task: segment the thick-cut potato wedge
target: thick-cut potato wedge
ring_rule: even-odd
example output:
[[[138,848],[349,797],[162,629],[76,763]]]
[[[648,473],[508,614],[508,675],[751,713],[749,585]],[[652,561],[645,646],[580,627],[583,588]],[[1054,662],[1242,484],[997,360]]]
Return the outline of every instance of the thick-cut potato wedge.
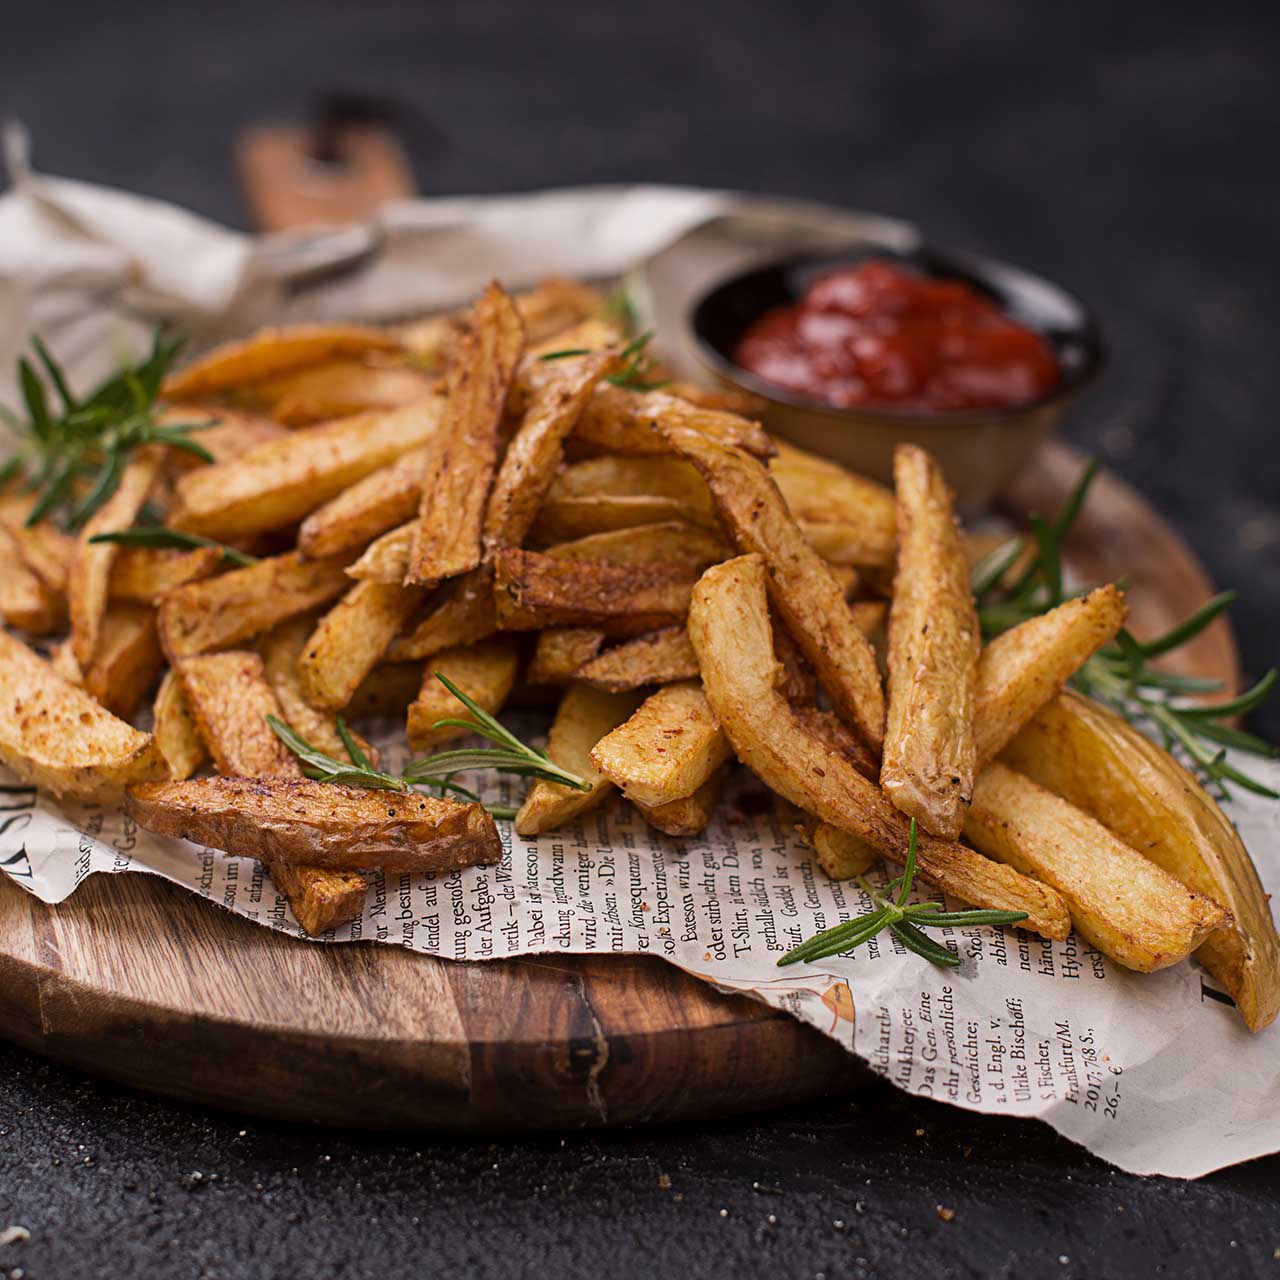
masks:
[[[546,749],[551,761],[589,782],[591,789],[585,792],[541,779],[533,782],[514,821],[517,834],[528,836],[554,830],[601,803],[614,785],[592,762],[591,751],[602,738],[631,715],[640,701],[640,695],[632,693],[612,694],[572,682],[561,702],[551,726]]]
[[[591,760],[631,801],[654,808],[694,794],[730,757],[733,752],[697,679],[669,685],[649,696],[626,722],[598,742],[591,752]]]
[[[1121,841],[1087,813],[1001,763],[991,763],[979,776],[965,824],[965,835],[978,849],[1057,889],[1067,904],[1074,926],[1084,939],[1121,965],[1144,972],[1156,971],[1182,960],[1211,933],[1231,922],[1229,913],[1216,902],[1192,889]]]
[[[864,742],[859,738],[833,713],[815,705],[792,703],[792,711],[796,719],[812,737],[816,738],[851,765],[865,778],[873,782],[877,780],[877,763]]]
[[[1119,715],[1068,689],[1040,709],[1005,750],[1001,760],[1094,817],[1128,845],[1191,888],[1221,904],[1233,915],[1234,924],[1207,937],[1194,954],[1229,991],[1247,1025],[1256,1032],[1271,1023],[1280,1009],[1280,943],[1266,893],[1241,838],[1220,808],[1189,771]]]
[[[599,688],[615,691],[634,689],[653,684],[668,684],[697,678],[699,674],[697,659],[684,626],[674,626],[627,641],[586,662],[577,669],[575,678]]]
[[[70,565],[76,545],[75,538],[45,521],[30,528],[25,525],[26,512],[10,514],[0,508],[0,525],[13,541],[19,558],[26,568],[36,575],[47,589],[56,596],[65,595]]]
[[[979,659],[975,711],[975,729],[979,768],[994,759],[1040,708],[1045,705],[1092,654],[1113,639],[1123,625],[1126,607],[1123,593],[1112,584],[1095,590],[1084,597],[1067,601],[1050,612],[1027,621],[995,638],[983,649]]]
[[[231,410],[221,406],[215,408],[199,405],[170,405],[161,412],[158,420],[164,425],[203,424],[198,433],[198,443],[212,456],[214,464],[226,463],[261,445],[288,435],[290,430],[268,417]],[[190,453],[182,450],[170,450],[166,463],[166,474],[175,476],[207,464]]]
[[[679,522],[659,522],[622,530],[597,533],[545,547],[542,554],[557,558],[582,561],[601,561],[618,564],[639,564],[660,563],[686,565],[698,571],[733,554],[731,546],[717,531],[693,527]]]
[[[269,874],[279,893],[286,897],[301,928],[311,937],[317,937],[350,921],[363,912],[369,884],[362,872],[347,870],[328,870],[316,867],[291,865],[277,861],[268,865]]]
[[[177,528],[222,540],[280,528],[302,519],[352,485],[426,443],[439,431],[443,406],[441,397],[431,396],[396,410],[367,413],[304,429],[259,446],[231,461],[190,471],[178,479],[168,523]]]
[[[375,667],[360,685],[344,713],[352,718],[371,716],[392,716],[403,717],[419,692],[423,667],[422,662],[388,662]]]
[[[689,618],[690,637],[698,654],[706,696],[740,760],[776,793],[811,815],[859,837],[898,862],[906,861],[910,822],[892,806],[875,785],[804,726],[779,691],[778,664],[774,656],[766,590],[767,572],[763,556],[749,555],[709,568],[694,591]],[[975,906],[1027,912],[1025,927],[1052,938],[1066,937],[1071,925],[1066,908],[1058,892],[959,844],[921,833],[918,842],[919,874],[948,893]]]
[[[419,522],[416,517],[376,538],[347,570],[349,576],[358,580],[393,585],[403,584],[417,532]]]
[[[171,780],[182,780],[191,776],[207,758],[208,752],[195,720],[187,704],[181,681],[174,670],[170,669],[164,675],[154,703],[154,735],[155,741],[168,767],[168,775]]]
[[[111,606],[103,618],[98,645],[92,661],[83,673],[82,686],[110,711],[124,719],[130,718],[143,698],[155,685],[165,663],[157,634],[155,610],[149,606],[131,603],[118,603]]]
[[[650,825],[670,836],[687,837],[699,834],[709,823],[720,798],[728,772],[726,764],[716,771],[691,795],[673,800],[661,805],[652,806],[636,803],[637,810]]]
[[[912,445],[899,445],[893,457],[897,499],[898,548],[889,626],[887,716],[880,779],[882,789],[894,805],[930,833],[952,840],[959,836],[973,787],[976,768],[975,696],[981,633],[970,587],[970,569],[953,512],[952,497],[936,463],[924,450]]]
[[[578,438],[607,451],[623,454],[662,454],[668,451],[658,428],[689,429],[724,444],[740,448],[759,457],[769,457],[774,451],[773,443],[759,423],[726,411],[699,407],[662,391],[639,392],[614,386],[606,382],[597,387],[575,429]]]
[[[444,650],[474,643],[493,633],[498,627],[492,573],[487,569],[464,575],[455,581],[451,594],[410,633],[394,641],[386,653],[388,661],[399,662],[421,659]]]
[[[297,552],[289,552],[219,576],[180,587],[166,594],[157,614],[162,646],[170,661],[203,652],[230,647],[291,617],[327,603],[350,587],[343,557],[305,562]]]
[[[677,498],[663,495],[550,495],[539,511],[531,532],[530,541],[539,545],[554,543],[617,531],[628,531],[640,526],[677,522],[691,528],[713,529],[716,525],[714,517],[704,509],[689,506]]]
[[[160,474],[163,453],[156,447],[149,447],[135,452],[126,466],[114,493],[86,522],[80,532],[68,572],[67,596],[71,627],[72,649],[82,670],[89,665],[96,650],[102,618],[107,606],[111,573],[119,548],[114,543],[94,543],[90,540],[99,534],[122,531],[132,526]]]
[[[297,428],[366,411],[394,409],[421,398],[435,389],[435,380],[421,370],[403,364],[377,365],[347,358],[252,383],[245,392],[278,422]]]
[[[128,789],[126,811],[144,829],[266,862],[344,870],[383,870],[429,875],[501,860],[502,846],[493,818],[480,805],[459,803],[418,793],[379,791],[303,779],[218,777],[174,782],[151,782]]]
[[[603,496],[626,497],[663,497],[675,500],[682,507],[700,511],[707,518],[713,518],[713,508],[710,494],[701,476],[692,464],[666,455],[621,455],[606,454],[577,462],[565,468],[556,478],[547,495],[548,502],[565,498]]]
[[[250,337],[219,346],[165,380],[163,392],[166,399],[201,398],[292,370],[344,357],[358,356],[374,352],[396,352],[402,348],[399,340],[393,333],[360,326],[318,325],[298,325],[287,327],[261,329]]]
[[[721,517],[741,551],[761,553],[767,565],[770,597],[842,718],[858,731],[873,751],[879,752],[884,734],[885,702],[874,652],[849,612],[841,588],[797,526],[764,465],[742,450],[724,446],[695,431],[667,428],[662,433],[672,448],[699,468],[710,489]]]
[[[190,582],[199,581],[212,576],[223,567],[222,553],[218,548],[202,547],[190,551],[136,547],[121,547],[111,571],[109,591],[111,600],[156,603],[169,591]]]
[[[531,684],[566,684],[583,665],[595,657],[606,639],[603,631],[587,628],[548,628],[538,633],[534,652],[526,673],[526,680]]]
[[[165,777],[167,768],[154,740],[108,712],[92,696],[59,676],[52,667],[17,639],[0,630],[0,759],[25,781],[58,795],[94,803],[117,800],[127,783]]]
[[[684,617],[696,574],[685,565],[651,564],[632,565],[568,560],[539,553],[510,549],[499,552],[495,564],[494,598],[499,626],[511,630],[532,630],[549,626],[598,628],[610,635],[634,635],[674,624]]]
[[[17,543],[4,528],[0,527],[0,619],[9,626],[39,636],[55,634],[65,629],[67,613],[65,598],[50,589],[43,580],[22,561]]]
[[[809,819],[800,829],[802,838],[813,850],[822,869],[832,880],[847,880],[863,875],[881,860],[881,854],[863,839],[824,822]]]
[[[364,580],[355,584],[319,622],[306,645],[298,666],[304,697],[315,706],[339,711],[350,702],[361,682],[382,658],[391,643],[426,597],[421,588]]]
[[[518,666],[518,649],[513,636],[498,635],[467,648],[443,651],[433,656],[424,667],[420,693],[407,712],[407,736],[410,749],[424,752],[466,735],[466,730],[455,727],[434,728],[436,721],[467,716],[466,710],[435,675],[442,673],[486,711],[495,714],[500,711],[514,685]]]
[[[318,558],[354,551],[416,516],[421,496],[423,473],[431,452],[425,447],[409,451],[393,463],[366,476],[311,513],[303,522],[298,532],[298,548],[308,558]]]
[[[406,582],[432,585],[476,568],[481,561],[483,522],[498,453],[498,433],[508,393],[524,341],[523,326],[511,299],[493,282],[474,306],[469,330],[461,340],[458,356],[447,372],[446,429],[441,432],[424,473],[418,525]]]

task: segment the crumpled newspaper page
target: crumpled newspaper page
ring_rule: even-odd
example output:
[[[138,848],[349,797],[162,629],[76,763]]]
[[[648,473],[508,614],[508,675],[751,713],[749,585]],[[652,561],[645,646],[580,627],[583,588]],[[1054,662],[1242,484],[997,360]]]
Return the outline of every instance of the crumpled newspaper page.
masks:
[[[1038,1117],[1108,1161],[1132,1172],[1190,1177],[1280,1149],[1280,1031],[1250,1035],[1207,973],[1190,961],[1150,976],[1121,970],[1074,935],[1057,944],[1013,930],[943,929],[965,961],[957,970],[936,969],[884,934],[849,956],[779,969],[777,961],[792,945],[870,906],[857,884],[830,882],[794,833],[792,815],[740,769],[713,824],[698,838],[660,836],[618,798],[556,833],[522,839],[505,822],[502,864],[431,878],[374,876],[363,916],[321,940],[328,944],[371,939],[461,961],[539,953],[649,953],[720,987],[753,996],[818,1027],[903,1090],[976,1111]],[[549,274],[618,275],[673,237],[736,204],[738,197],[689,189],[642,187],[411,203],[381,215],[376,225],[325,237],[253,240],[151,200],[31,174],[13,137],[8,154],[17,186],[0,200],[0,370],[8,370],[32,329],[42,332],[77,379],[88,380],[159,316],[177,317],[199,332],[218,334],[292,313],[288,281],[351,252],[373,253],[368,267],[312,288],[307,314],[370,318],[453,304],[496,274],[517,286]],[[0,869],[46,903],[62,902],[90,874],[146,872],[162,876],[262,926],[304,936],[259,864],[140,831],[118,810],[61,805],[0,771]],[[1268,886],[1280,885],[1280,804],[1245,796],[1228,806]],[[511,781],[480,781],[488,801],[519,800]],[[1249,761],[1250,771],[1280,787],[1280,768]],[[397,730],[382,738],[393,762],[404,746]]]

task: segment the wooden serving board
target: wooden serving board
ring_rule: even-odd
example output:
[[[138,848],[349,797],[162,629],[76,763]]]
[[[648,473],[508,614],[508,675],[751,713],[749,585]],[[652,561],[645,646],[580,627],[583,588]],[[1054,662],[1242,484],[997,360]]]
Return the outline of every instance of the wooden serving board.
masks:
[[[498,1131],[699,1119],[802,1101],[848,1089],[865,1069],[820,1033],[747,998],[725,996],[656,958],[562,957],[456,964],[377,944],[326,946],[298,941],[245,921],[156,877],[97,875],[58,908],[47,907],[0,875],[0,1033],[29,1049],[117,1081],[176,1097],[287,1119],[371,1128],[430,1127]],[[1105,581],[1129,574],[1135,631],[1153,633],[1193,611],[1212,593],[1208,578],[1186,546],[1141,498],[1112,475],[1098,478],[1070,549],[1070,563],[1084,580]],[[1080,457],[1053,444],[1008,498],[1012,513],[1053,512],[1079,473]],[[1180,655],[1185,671],[1237,683],[1237,656],[1225,622]]]

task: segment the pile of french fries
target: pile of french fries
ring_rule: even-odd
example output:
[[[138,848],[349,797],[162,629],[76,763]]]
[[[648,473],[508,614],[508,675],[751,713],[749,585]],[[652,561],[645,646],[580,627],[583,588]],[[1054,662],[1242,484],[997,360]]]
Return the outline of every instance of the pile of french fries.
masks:
[[[586,286],[554,281],[516,299],[492,284],[469,311],[394,329],[319,326],[267,331],[213,351],[170,378],[164,396],[173,420],[217,417],[201,435],[213,464],[155,445],[135,452],[113,497],[77,535],[25,522],[31,499],[0,494],[0,613],[9,627],[43,639],[48,658],[12,634],[0,634],[0,757],[22,777],[65,798],[124,803],[141,827],[264,861],[304,929],[321,934],[361,911],[370,869],[432,873],[501,857],[495,820],[477,803],[310,780],[266,720],[275,715],[327,755],[350,758],[336,720],[402,714],[413,751],[433,750],[461,731],[438,722],[458,712],[439,671],[492,714],[530,687],[559,692],[546,750],[589,787],[534,781],[514,822],[522,836],[552,831],[619,791],[658,832],[691,837],[708,826],[737,761],[778,794],[828,875],[852,878],[883,857],[903,863],[915,820],[920,876],[965,904],[1026,913],[1023,928],[1057,940],[1072,930],[1123,967],[1152,972],[1194,953],[1229,991],[1250,1028],[1266,1026],[1280,1007],[1280,948],[1258,875],[1233,828],[1189,772],[1117,716],[1063,687],[1082,662],[1117,635],[1126,614],[1122,592],[1107,585],[982,644],[970,588],[971,549],[938,466],[918,447],[898,451],[893,491],[769,437],[734,398],[678,384],[647,390],[622,377],[624,337]],[[236,568],[216,546],[186,551],[113,546],[90,538],[131,527],[148,503],[168,524],[258,557]],[[131,724],[155,689],[150,733]]]

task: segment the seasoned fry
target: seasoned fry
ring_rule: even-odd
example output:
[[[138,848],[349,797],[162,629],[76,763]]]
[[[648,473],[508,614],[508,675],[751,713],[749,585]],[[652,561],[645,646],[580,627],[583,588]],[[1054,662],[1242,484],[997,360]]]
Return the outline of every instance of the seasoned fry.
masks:
[[[167,767],[151,735],[141,733],[103,708],[92,696],[59,676],[51,666],[10,634],[0,631],[0,759],[23,780],[62,797],[105,803],[118,799],[124,787],[132,782],[165,777]]]
[[[378,791],[295,778],[214,777],[175,782],[150,782],[128,789],[126,811],[144,829],[189,840],[239,856],[255,857],[266,862],[344,870],[374,870],[432,875],[467,866],[498,862],[503,851],[494,821],[482,807],[415,793]]]
[[[882,790],[896,807],[930,833],[952,840],[959,836],[973,787],[976,767],[975,700],[980,631],[970,586],[970,569],[953,513],[951,496],[934,459],[916,446],[900,445],[895,453],[898,541],[888,646],[888,707],[880,779]]]
[[[460,717],[462,710],[455,698],[435,675],[441,673],[463,690],[484,710],[495,714],[502,708],[515,682],[519,653],[513,636],[494,636],[469,648],[442,651],[426,663],[419,695],[408,710],[407,733],[409,747],[416,752],[431,750],[466,735],[466,731],[455,727],[434,728],[438,720]]]
[[[221,345],[167,379],[162,390],[166,399],[203,398],[222,391],[303,367],[346,356],[359,356],[372,352],[394,352],[400,349],[400,341],[391,333],[359,326],[298,325],[289,327],[261,329],[249,338]]]
[[[576,678],[595,687],[615,691],[639,688],[650,684],[668,684],[697,678],[699,671],[697,659],[684,626],[676,626],[641,636],[621,644],[586,662],[577,669]]]
[[[731,555],[732,548],[717,531],[697,528],[677,522],[659,522],[617,531],[597,533],[545,547],[543,553],[551,557],[582,561],[603,561],[618,564],[641,564],[660,563],[686,565],[698,571]]]
[[[562,496],[551,495],[540,509],[531,532],[531,541],[541,545],[577,539],[661,523],[677,523],[689,528],[714,528],[714,517],[704,509],[689,506],[676,498],[663,495],[626,495],[594,494]]]
[[[401,662],[425,658],[442,650],[471,644],[493,633],[498,628],[492,576],[487,572],[462,575],[454,584],[451,594],[410,633],[393,642],[386,654],[388,661]]]
[[[588,628],[547,628],[538,633],[533,656],[526,674],[529,684],[566,684],[578,670],[598,653],[606,638],[602,631]]]
[[[174,527],[222,540],[280,528],[302,519],[358,481],[428,442],[439,430],[443,401],[438,397],[428,397],[397,410],[367,413],[304,429],[258,446],[230,462],[196,468],[178,479],[168,522]]]
[[[994,759],[1038,710],[1049,701],[1092,654],[1115,637],[1125,619],[1125,596],[1114,586],[1104,586],[1004,632],[984,648],[979,659],[976,696],[975,729],[979,767]]]
[[[709,823],[721,795],[728,772],[728,765],[717,770],[691,795],[679,798],[657,806],[649,806],[637,803],[636,808],[650,825],[670,836],[685,837],[699,834]]]
[[[809,735],[817,739],[855,768],[862,777],[874,782],[877,778],[877,762],[864,743],[843,724],[838,717],[831,712],[816,705],[792,704],[792,713]]]
[[[265,443],[287,436],[290,430],[270,418],[231,410],[221,406],[213,410],[206,406],[170,405],[161,411],[158,420],[163,425],[177,425],[194,423],[213,423],[200,429],[197,442],[213,457],[214,464],[226,463]],[[167,474],[174,476],[207,464],[188,452],[172,449],[166,461]]]
[[[604,383],[597,387],[575,429],[578,438],[607,451],[622,454],[661,454],[668,451],[657,428],[691,430],[720,443],[742,449],[758,457],[768,457],[775,451],[772,442],[759,424],[733,413],[693,405],[663,391],[638,392]]]
[[[361,684],[344,713],[354,718],[376,715],[404,716],[408,707],[415,699],[421,684],[422,662],[388,662],[374,668]]]
[[[98,645],[92,661],[83,674],[82,686],[111,712],[125,719],[130,718],[146,694],[155,686],[165,662],[157,635],[155,612],[150,606],[122,602],[112,605],[103,618]]]
[[[560,472],[547,495],[548,504],[558,499],[603,496],[626,497],[661,497],[671,499],[681,507],[699,511],[709,520],[714,516],[711,496],[703,479],[692,464],[666,455],[604,455],[573,463]]]
[[[1115,837],[1090,815],[998,762],[985,767],[977,782],[965,826],[965,836],[982,851],[1057,889],[1067,904],[1075,928],[1085,940],[1124,967],[1149,972],[1169,966],[1192,952],[1209,934],[1230,922],[1230,916],[1218,903],[1193,890]]]
[[[398,586],[404,582],[419,522],[416,517],[375,539],[347,570],[348,576],[358,580]]]
[[[1001,760],[1094,817],[1127,844],[1192,889],[1222,904],[1235,919],[1232,925],[1208,936],[1194,954],[1223,983],[1250,1029],[1257,1031],[1272,1023],[1280,1007],[1280,945],[1267,896],[1240,837],[1223,812],[1189,771],[1118,715],[1068,689],[1041,708],[1005,750]]]
[[[191,776],[207,758],[208,752],[186,700],[179,677],[171,668],[164,676],[154,703],[154,736],[156,744],[168,767],[168,775],[171,780],[182,780]]]
[[[214,575],[223,567],[222,553],[216,548],[202,547],[190,551],[125,546],[120,548],[111,572],[109,594],[111,600],[157,603],[168,591],[190,582],[199,581]]]
[[[369,884],[361,872],[348,870],[327,870],[316,867],[290,865],[277,861],[268,865],[269,874],[279,893],[286,897],[300,926],[309,936],[317,937],[348,922],[363,912]]]
[[[592,762],[634,802],[654,808],[692,795],[729,759],[732,750],[697,679],[669,685],[649,696],[626,722],[607,735],[591,751]]]
[[[742,450],[724,446],[693,430],[666,428],[662,434],[676,452],[696,465],[707,483],[722,518],[741,551],[762,553],[767,564],[770,598],[820,679],[840,716],[860,733],[872,750],[879,752],[884,734],[885,703],[873,650],[848,611],[840,586],[802,536],[765,467]]]
[[[21,513],[0,507],[0,530],[9,536],[23,565],[38,578],[47,590],[55,596],[63,596],[66,591],[70,565],[75,549],[75,538],[45,521],[29,528],[25,524],[27,503],[23,503]],[[6,548],[4,553],[7,561],[10,551]],[[4,544],[4,539],[0,537],[0,545]]]
[[[515,829],[518,834],[528,836],[554,830],[601,803],[612,787],[610,780],[598,770],[591,758],[591,750],[603,737],[629,717],[641,699],[634,693],[612,694],[572,682],[562,700],[551,727],[546,750],[551,760],[592,784],[589,793],[540,779],[533,782],[515,819]]]
[[[706,696],[739,759],[776,792],[809,814],[862,838],[885,855],[903,863],[908,853],[909,823],[866,778],[803,725],[777,689],[778,665],[774,656],[766,592],[767,573],[763,556],[748,555],[707,570],[694,592],[689,619],[690,637],[698,654]],[[1058,892],[960,845],[921,833],[918,843],[919,874],[954,896],[975,906],[1027,912],[1026,928],[1054,938],[1066,937],[1071,924],[1066,908]]]
[[[4,527],[0,527],[0,617],[7,625],[39,636],[57,634],[64,629],[66,621],[66,603],[61,595],[52,591],[44,581],[23,562],[17,542]]]
[[[830,824],[810,819],[801,827],[802,838],[813,848],[819,864],[830,878],[836,880],[852,879],[865,874],[881,860],[881,854],[863,839]]]
[[[434,380],[421,370],[405,365],[375,365],[348,358],[310,367],[251,384],[247,393],[278,422],[297,427],[368,411],[394,409],[421,398],[434,390]]]
[[[351,587],[342,558],[304,562],[296,551],[212,578],[180,587],[167,594],[158,610],[158,626],[162,645],[171,662],[183,657],[232,646],[270,628],[285,619],[321,606]]]
[[[474,308],[471,327],[462,340],[458,358],[448,369],[446,425],[432,451],[440,465],[428,464],[424,471],[419,521],[406,582],[431,585],[474,569],[481,561],[483,519],[498,452],[498,428],[524,340],[522,324],[510,298],[495,284],[490,284]]]

